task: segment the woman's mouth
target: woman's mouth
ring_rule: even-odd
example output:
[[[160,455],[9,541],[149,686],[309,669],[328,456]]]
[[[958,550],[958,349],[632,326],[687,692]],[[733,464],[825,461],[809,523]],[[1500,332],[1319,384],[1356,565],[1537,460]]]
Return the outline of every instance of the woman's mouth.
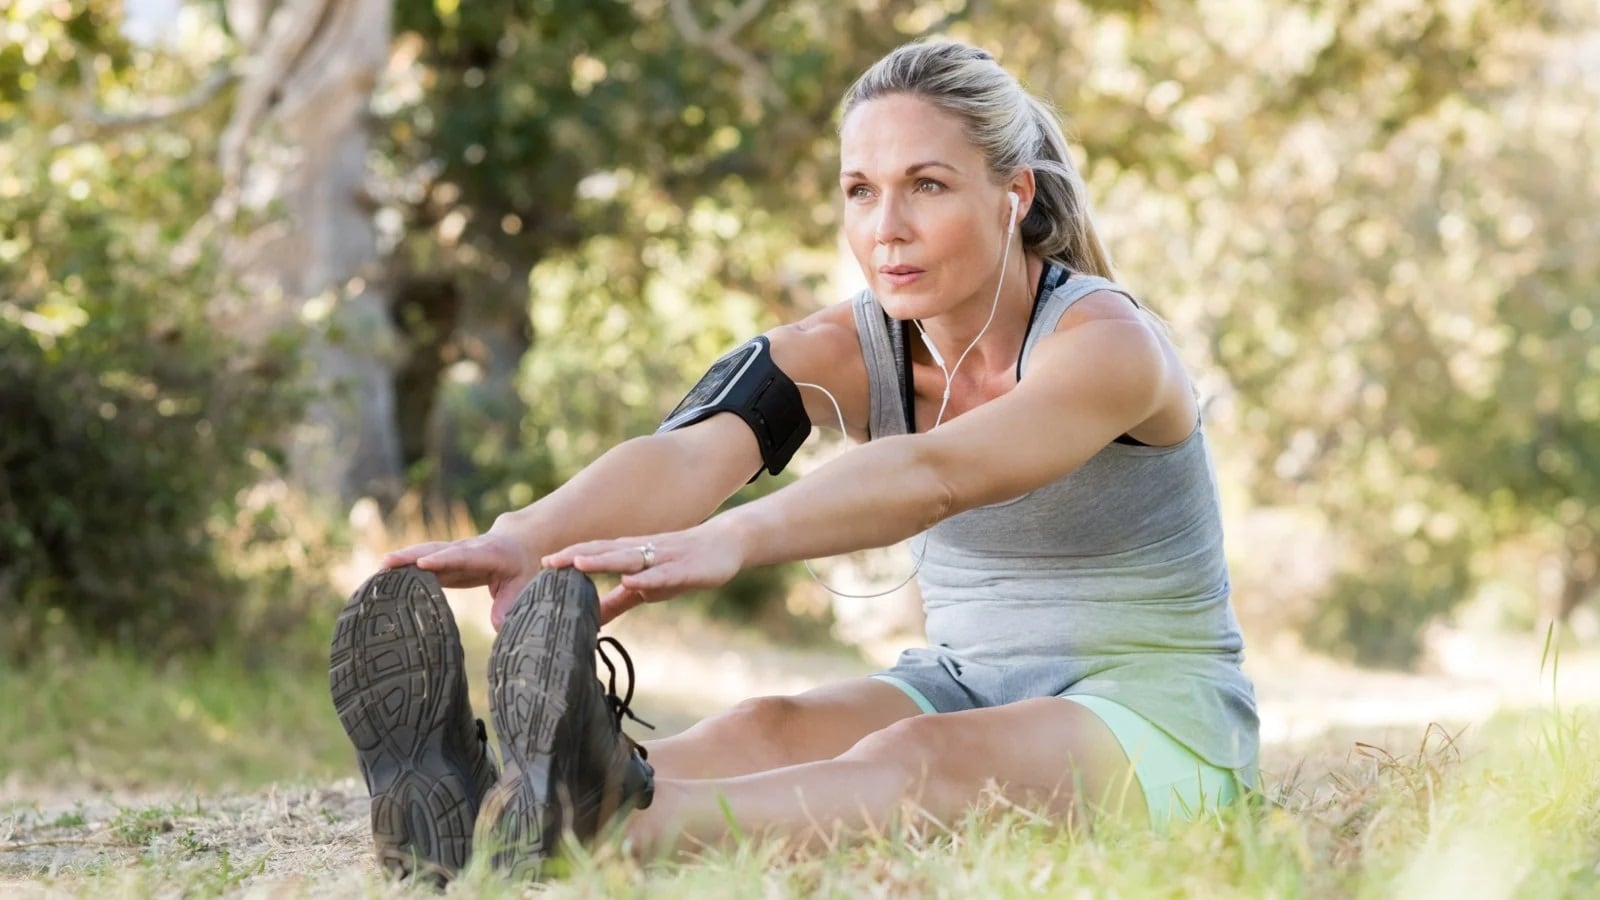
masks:
[[[878,272],[881,278],[888,283],[897,287],[911,284],[925,274],[925,270],[913,266],[903,265],[880,266]]]

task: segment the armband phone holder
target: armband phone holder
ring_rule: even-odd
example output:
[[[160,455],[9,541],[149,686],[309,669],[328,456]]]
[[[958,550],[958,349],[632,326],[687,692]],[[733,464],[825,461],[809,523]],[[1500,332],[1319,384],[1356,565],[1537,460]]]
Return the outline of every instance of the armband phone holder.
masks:
[[[656,430],[664,433],[694,424],[720,412],[731,412],[740,416],[752,430],[759,444],[764,467],[774,476],[781,472],[810,433],[811,424],[797,386],[772,360],[768,338],[759,336],[719,358]]]

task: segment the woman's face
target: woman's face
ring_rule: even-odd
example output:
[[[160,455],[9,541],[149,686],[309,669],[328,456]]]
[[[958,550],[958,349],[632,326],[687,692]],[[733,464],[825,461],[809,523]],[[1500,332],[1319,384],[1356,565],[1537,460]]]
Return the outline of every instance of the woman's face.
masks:
[[[847,240],[876,298],[895,319],[926,319],[947,311],[971,297],[991,292],[1001,259],[1010,211],[1005,186],[994,183],[982,153],[967,140],[957,119],[918,97],[903,94],[881,97],[856,106],[845,119],[841,132],[841,188],[845,202],[844,225]]]

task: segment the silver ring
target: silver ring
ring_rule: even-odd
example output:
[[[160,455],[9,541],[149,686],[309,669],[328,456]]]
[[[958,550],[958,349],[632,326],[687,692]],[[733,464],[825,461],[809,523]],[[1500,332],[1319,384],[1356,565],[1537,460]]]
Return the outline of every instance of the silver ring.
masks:
[[[643,568],[647,569],[653,566],[655,559],[656,549],[653,544],[647,543],[638,548],[643,560]]]

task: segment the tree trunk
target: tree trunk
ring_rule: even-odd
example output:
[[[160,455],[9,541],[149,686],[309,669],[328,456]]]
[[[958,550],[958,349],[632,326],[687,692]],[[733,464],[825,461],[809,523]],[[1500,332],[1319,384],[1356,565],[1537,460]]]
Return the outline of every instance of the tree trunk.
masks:
[[[310,404],[302,427],[293,437],[289,454],[293,480],[317,495],[346,505],[362,495],[392,503],[403,487],[402,452],[396,422],[394,383],[400,355],[388,286],[381,281],[366,169],[369,136],[366,109],[388,58],[392,17],[391,0],[226,0],[230,24],[249,56],[230,121],[222,137],[221,164],[227,184],[217,207],[223,222],[232,222],[238,210],[273,211],[274,224],[231,247],[230,259],[253,301],[262,302],[244,327],[279,324],[297,317],[313,326],[308,347]]]
[[[1569,533],[1569,540],[1562,566],[1562,590],[1559,598],[1556,619],[1563,624],[1569,624],[1575,612],[1595,591],[1600,582],[1600,554],[1595,553],[1588,531],[1584,529],[1580,536]]]

